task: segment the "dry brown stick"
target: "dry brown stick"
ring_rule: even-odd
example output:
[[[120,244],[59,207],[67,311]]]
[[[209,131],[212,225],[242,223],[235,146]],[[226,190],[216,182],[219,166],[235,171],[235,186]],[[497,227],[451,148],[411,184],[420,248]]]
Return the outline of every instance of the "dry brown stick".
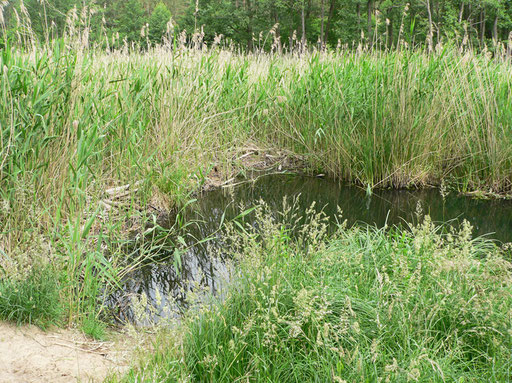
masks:
[[[108,189],[105,190],[105,193],[115,198],[121,198],[121,197],[129,194],[138,190],[138,186],[142,183],[142,181],[138,181],[133,184],[128,184],[121,186],[115,187]]]

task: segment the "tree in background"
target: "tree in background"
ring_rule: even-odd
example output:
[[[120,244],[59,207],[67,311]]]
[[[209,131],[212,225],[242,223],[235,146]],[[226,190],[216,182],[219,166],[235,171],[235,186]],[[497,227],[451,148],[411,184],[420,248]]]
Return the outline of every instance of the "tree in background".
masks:
[[[142,27],[145,26],[147,20],[147,16],[139,0],[126,0],[124,1],[114,1],[114,6],[111,13],[112,17],[115,21],[116,30],[119,32],[121,40],[125,39],[129,42],[141,42],[141,35]]]
[[[167,25],[171,18],[171,12],[163,2],[159,2],[153,10],[149,19],[149,38],[152,43],[161,43],[163,37],[167,30]]]
[[[412,47],[427,45],[431,48],[439,42],[448,41],[464,42],[480,49],[493,49],[497,42],[507,42],[512,28],[512,0],[506,0],[11,0],[3,11],[7,32],[16,33],[15,9],[21,16],[23,3],[31,21],[31,28],[41,38],[62,36],[65,30],[67,17],[74,10],[77,15],[87,6],[93,21],[89,24],[93,43],[119,35],[118,42],[142,43],[147,38],[153,43],[160,42],[171,14],[177,23],[177,28],[189,32],[203,31],[205,40],[210,43],[219,34],[247,49],[276,49],[280,51],[286,46],[291,47],[301,42],[309,45],[334,47],[339,44],[373,46],[383,49],[396,47],[398,43]],[[141,34],[142,27],[150,33],[143,40]]]

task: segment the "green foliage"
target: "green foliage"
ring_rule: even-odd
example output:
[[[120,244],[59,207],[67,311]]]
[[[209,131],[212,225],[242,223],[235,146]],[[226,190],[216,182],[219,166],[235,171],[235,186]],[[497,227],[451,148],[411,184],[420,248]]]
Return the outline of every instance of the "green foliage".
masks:
[[[244,2],[225,0],[206,0],[201,2],[197,12],[193,1],[181,23],[189,30],[205,25],[206,40],[212,40],[215,33],[221,33],[239,43],[244,44],[250,49],[255,45],[260,48],[263,43],[267,50],[271,47],[273,36],[268,36],[269,31],[273,30],[275,36],[281,39],[281,43],[291,49],[302,37],[302,16],[304,12],[304,27],[309,45],[314,45],[322,39],[333,48],[339,43],[351,46],[360,43],[384,48],[400,45],[406,42],[411,46],[424,44],[432,25],[434,43],[445,40],[462,42],[464,34],[468,36],[470,44],[483,48],[484,42],[492,46],[492,40],[507,41],[510,28],[510,21],[512,10],[510,3],[497,0],[477,1],[430,0],[429,2],[417,0],[409,1],[370,0],[366,1],[359,0],[271,1],[250,1]],[[426,6],[430,3],[430,13]]]
[[[60,323],[64,311],[60,298],[60,286],[58,274],[50,265],[40,267],[36,266],[26,275],[20,278],[5,276],[0,280],[0,319],[14,322],[19,325],[27,323],[37,325],[43,328]]]
[[[40,36],[46,36],[46,34],[51,32],[55,33],[55,37],[59,36],[62,37],[66,26],[66,16],[77,3],[75,0],[53,0],[49,2],[43,2],[36,0],[20,0],[19,3],[24,4],[28,12],[31,22],[31,26],[35,32]],[[17,9],[21,10],[21,6]]]
[[[300,55],[236,55],[231,51],[218,49],[205,52],[184,48],[173,51],[155,46],[142,56],[137,48],[106,53],[101,50],[72,48],[63,40],[55,40],[48,49],[35,49],[28,53],[9,47],[0,52],[0,229],[1,263],[7,261],[23,265],[23,253],[46,259],[47,253],[58,259],[59,270],[64,272],[61,289],[69,323],[87,317],[101,318],[103,291],[115,285],[128,267],[120,243],[130,230],[139,231],[150,217],[143,214],[148,206],[167,209],[200,187],[211,170],[217,168],[221,176],[235,172],[240,149],[248,144],[282,149],[305,158],[307,165],[339,178],[374,187],[398,187],[431,185],[445,181],[462,191],[479,189],[496,193],[512,192],[511,66],[504,61],[450,47],[432,54],[416,51],[377,52],[328,52]],[[112,201],[106,190],[118,185],[130,185],[128,194]]]
[[[149,40],[153,43],[160,43],[170,14],[177,20],[179,29],[191,32],[202,31],[207,42],[213,41],[216,35],[220,35],[250,50],[256,49],[293,50],[302,39],[302,28],[310,46],[317,46],[320,41],[334,48],[339,44],[370,46],[384,49],[399,46],[421,46],[425,44],[431,30],[433,44],[445,41],[469,44],[482,50],[486,45],[494,51],[497,42],[507,42],[512,25],[512,5],[510,1],[496,0],[477,1],[473,0],[401,0],[397,1],[383,0],[256,0],[203,0],[199,2],[184,0],[103,0],[99,2],[71,0],[52,0],[41,3],[37,0],[17,0],[4,6],[4,17],[7,27],[6,34],[12,36],[21,30],[26,35],[30,29],[43,41],[62,36],[78,25],[89,30],[88,36],[92,43],[111,46],[119,32],[120,38],[118,44],[144,41],[140,36],[142,27],[149,23]],[[21,26],[17,19],[16,12],[21,18]]]
[[[126,38],[128,42],[137,42],[141,41],[141,31],[146,22],[146,15],[139,0],[127,0],[116,4],[119,6],[112,12],[116,20],[116,25],[120,35],[121,40]]]
[[[87,316],[82,319],[81,328],[84,334],[94,339],[99,340],[105,340],[105,331],[106,325],[102,322],[93,316]]]
[[[161,2],[156,5],[149,19],[149,38],[152,43],[157,43],[157,44],[162,42],[162,38],[167,31],[167,24],[171,18],[171,14],[169,10],[164,3]]]
[[[158,381],[229,382],[244,380],[259,382],[368,382],[382,380],[392,382],[510,381],[512,339],[510,335],[512,300],[511,265],[493,244],[479,239],[471,240],[471,228],[467,223],[459,233],[443,236],[427,217],[424,222],[408,231],[341,228],[333,237],[326,236],[323,216],[310,217],[306,226],[296,227],[287,219],[275,221],[275,211],[257,213],[262,218],[259,223],[232,237],[230,255],[239,261],[235,279],[220,301],[197,303],[174,331],[163,331],[155,352],[147,356],[140,368],[131,371],[124,381],[138,381],[142,378]],[[304,233],[293,240],[291,232]]]

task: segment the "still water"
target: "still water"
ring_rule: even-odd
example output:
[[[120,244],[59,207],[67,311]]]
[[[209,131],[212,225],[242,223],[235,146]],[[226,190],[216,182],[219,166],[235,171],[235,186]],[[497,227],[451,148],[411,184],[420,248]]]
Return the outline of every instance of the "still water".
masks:
[[[378,227],[404,224],[417,221],[418,206],[436,222],[449,224],[456,227],[465,219],[474,226],[474,235],[484,235],[499,242],[512,242],[512,201],[494,200],[480,200],[449,194],[443,198],[438,189],[410,190],[375,190],[370,197],[366,191],[356,186],[340,184],[334,180],[287,174],[261,176],[255,180],[230,188],[216,190],[205,194],[185,211],[186,220],[200,220],[198,224],[190,227],[190,233],[197,239],[210,237],[218,228],[223,216],[226,221],[237,216],[241,211],[239,206],[252,207],[262,200],[275,211],[281,210],[284,196],[289,199],[299,196],[298,202],[300,211],[305,211],[315,201],[317,209],[322,208],[327,215],[334,218],[340,208],[349,225],[374,225]],[[207,255],[222,246],[221,237],[195,247],[181,257],[181,273],[176,272],[173,259],[148,264],[129,275],[123,282],[122,289],[111,296],[108,304],[116,309],[118,318],[123,321],[134,321],[134,315],[130,303],[130,296],[145,293],[156,314],[150,316],[154,322],[168,315],[170,305],[183,304],[187,292],[198,285],[215,294],[225,282],[228,274],[226,266],[222,260]]]

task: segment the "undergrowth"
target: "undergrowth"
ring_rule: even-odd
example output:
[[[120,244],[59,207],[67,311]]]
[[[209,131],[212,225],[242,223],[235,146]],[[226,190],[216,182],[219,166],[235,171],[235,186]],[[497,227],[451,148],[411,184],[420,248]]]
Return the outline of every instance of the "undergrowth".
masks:
[[[502,257],[501,251],[493,244],[482,239],[471,239],[471,227],[467,222],[460,231],[442,234],[427,218],[410,230],[340,227],[335,235],[327,235],[324,218],[319,214],[301,227],[294,227],[290,219],[276,219],[276,214],[259,209],[258,225],[244,227],[244,232],[227,230],[232,242],[225,250],[238,261],[233,282],[219,298],[198,302],[183,319],[160,331],[151,353],[144,356],[139,365],[121,380],[128,382],[437,382],[503,382],[511,380],[512,356],[512,265]]]
[[[35,324],[42,328],[62,323],[64,309],[59,292],[59,277],[57,272],[49,265],[44,266],[35,266],[28,274],[20,279],[13,277],[5,276],[0,279],[0,319],[14,322],[18,324]]]

